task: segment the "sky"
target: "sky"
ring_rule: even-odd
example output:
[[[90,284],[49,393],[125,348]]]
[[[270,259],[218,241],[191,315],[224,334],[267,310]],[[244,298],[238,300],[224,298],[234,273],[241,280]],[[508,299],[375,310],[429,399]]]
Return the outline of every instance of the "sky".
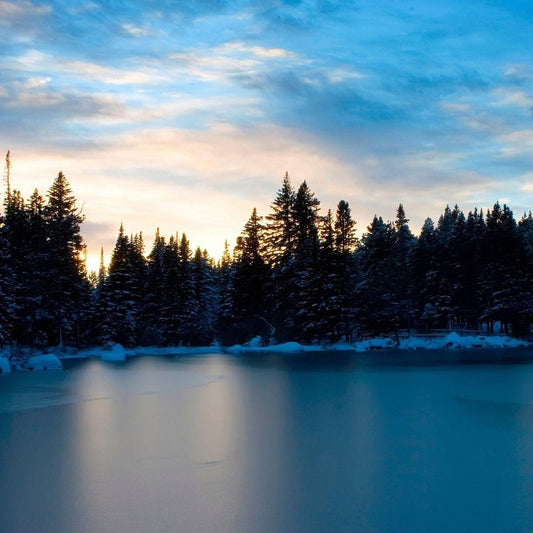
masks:
[[[509,204],[517,218],[533,207],[533,7],[529,0],[429,1],[242,0],[113,0],[105,1],[39,0],[0,0],[0,150],[11,150],[11,185],[28,198],[36,187],[44,196],[60,169],[66,175],[86,219],[81,229],[88,247],[88,268],[97,268],[101,245],[108,262],[121,222],[128,234],[143,232],[148,253],[157,227],[164,236],[185,232],[193,248],[199,245],[218,259],[226,239],[232,246],[255,206],[265,216],[287,170],[296,188],[305,179],[320,201],[324,214],[342,199],[349,202],[360,235],[376,214],[392,221],[399,203],[403,203],[413,231],[418,233],[426,217],[437,219],[448,203],[466,211],[500,202]]]

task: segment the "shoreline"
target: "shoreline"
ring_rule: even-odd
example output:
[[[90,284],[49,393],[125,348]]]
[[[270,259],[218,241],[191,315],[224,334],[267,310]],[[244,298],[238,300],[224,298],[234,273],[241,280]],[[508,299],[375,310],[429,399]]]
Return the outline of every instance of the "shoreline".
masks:
[[[195,347],[147,347],[125,348],[120,345],[105,347],[99,347],[67,353],[52,349],[47,352],[47,356],[55,357],[62,362],[87,359],[99,359],[103,361],[118,362],[141,357],[198,357],[215,354],[228,355],[236,358],[283,359],[291,363],[326,365],[345,364],[367,366],[414,366],[488,364],[520,364],[533,362],[533,344],[526,341],[500,335],[488,336],[463,336],[454,332],[438,338],[429,338],[422,336],[415,336],[402,339],[396,346],[392,337],[379,337],[353,343],[340,343],[316,345],[304,345],[294,342],[289,342],[276,345],[261,346],[261,339],[256,338],[245,344],[226,347],[218,345]],[[10,362],[14,371],[23,366],[25,359]],[[37,351],[31,353],[28,358],[39,358],[46,354]]]

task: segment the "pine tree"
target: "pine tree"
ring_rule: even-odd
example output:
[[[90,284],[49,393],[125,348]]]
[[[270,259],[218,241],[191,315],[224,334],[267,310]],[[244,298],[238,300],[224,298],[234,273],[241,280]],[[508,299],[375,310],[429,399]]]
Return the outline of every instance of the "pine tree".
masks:
[[[496,203],[491,211],[486,213],[486,229],[484,233],[484,266],[481,276],[481,298],[483,309],[482,319],[488,323],[491,330],[495,321],[500,322],[503,331],[517,335],[521,335],[527,330],[530,312],[529,306],[523,303],[528,301],[531,290],[525,268],[526,256],[513,214],[508,206]]]
[[[144,297],[142,312],[142,330],[140,341],[141,345],[159,345],[163,343],[163,332],[161,320],[163,305],[165,282],[167,275],[166,268],[167,264],[166,255],[167,251],[164,237],[161,236],[158,227],[155,237],[152,249],[148,257],[146,279],[146,287]]]
[[[206,251],[202,252],[198,246],[191,263],[191,274],[194,293],[194,298],[197,303],[196,309],[197,313],[194,321],[195,333],[191,338],[191,345],[210,345],[213,341],[215,328],[216,310],[216,293],[214,289],[214,282],[212,269],[210,265],[210,259]]]
[[[140,251],[137,237],[137,245],[125,235],[123,225],[121,224],[108,271],[108,275],[103,288],[102,296],[107,315],[101,329],[101,341],[118,343],[128,347],[135,346],[138,342],[138,337],[140,328],[139,319],[142,297],[142,282],[138,277],[143,275],[140,271],[141,258],[139,258]]]
[[[226,239],[222,258],[215,272],[216,291],[217,301],[216,324],[215,328],[217,340],[223,345],[231,345],[237,343],[237,338],[234,331],[234,324],[237,322],[234,314],[234,281],[235,269],[229,251],[229,245]]]
[[[161,327],[164,345],[178,345],[183,342],[185,333],[185,326],[187,318],[184,308],[185,302],[183,291],[184,270],[188,269],[188,259],[181,260],[177,237],[171,236],[164,250],[163,263],[164,280],[160,295],[160,309],[159,323]]]
[[[413,317],[412,302],[413,287],[412,284],[412,256],[415,244],[415,239],[409,227],[407,218],[402,204],[399,204],[393,230],[393,247],[391,253],[391,258],[393,270],[391,272],[392,283],[391,300],[389,304],[395,317],[395,322],[402,328],[409,328]]]
[[[266,290],[269,269],[262,257],[261,250],[262,234],[264,229],[255,207],[245,226],[236,246],[237,252],[233,266],[234,272],[231,287],[232,293],[228,296],[232,306],[232,322],[225,326],[231,328],[230,336],[233,342],[241,343],[259,335],[268,340],[270,332],[269,324],[264,317],[266,309]]]
[[[348,340],[352,340],[355,323],[357,296],[355,289],[357,282],[357,276],[355,256],[355,252],[358,241],[355,233],[356,221],[352,218],[351,211],[348,203],[342,200],[338,203],[335,220],[335,251],[333,264],[335,275],[336,298],[338,299],[339,311],[338,334]]]
[[[294,190],[291,184],[288,172],[286,172],[283,181],[282,186],[271,206],[271,213],[266,217],[267,223],[265,230],[263,255],[269,264],[275,265],[287,257],[291,255],[295,239],[294,216],[294,206],[296,195]]]
[[[320,218],[318,214],[320,203],[308,186],[305,180],[299,187],[294,204],[294,231],[295,235],[294,256],[286,265],[290,278],[288,286],[288,296],[286,304],[289,314],[287,324],[293,326],[292,336],[302,342],[308,343],[318,339],[320,333],[321,311],[321,298],[319,260],[320,247],[319,230]]]
[[[9,244],[4,234],[4,221],[2,216],[0,216],[0,350],[13,339],[13,318],[16,314],[16,310],[14,297],[15,281],[15,276],[10,263],[9,248]]]
[[[290,340],[295,327],[294,312],[292,308],[291,295],[294,291],[294,275],[293,268],[294,264],[296,234],[294,218],[296,194],[292,186],[288,173],[286,173],[283,180],[282,187],[278,191],[275,199],[271,205],[271,212],[266,218],[267,222],[263,242],[262,255],[271,268],[270,281],[267,290],[267,306],[277,341]]]
[[[394,299],[394,282],[391,274],[394,268],[392,252],[394,248],[395,234],[394,227],[389,223],[385,223],[381,217],[374,216],[372,223],[367,227],[367,231],[363,236],[361,245],[358,251],[358,259],[360,267],[361,278],[357,288],[359,296],[360,306],[358,318],[363,329],[373,333],[396,331],[400,325],[398,320],[397,311],[391,304]]]
[[[48,243],[48,257],[47,279],[45,292],[47,310],[53,321],[54,327],[49,332],[49,344],[62,343],[66,340],[72,343],[76,343],[79,336],[80,317],[79,312],[87,298],[88,286],[84,259],[85,245],[81,236],[80,226],[84,219],[76,206],[76,201],[69,184],[62,171],[54,181],[48,193],[48,201],[44,211]]]

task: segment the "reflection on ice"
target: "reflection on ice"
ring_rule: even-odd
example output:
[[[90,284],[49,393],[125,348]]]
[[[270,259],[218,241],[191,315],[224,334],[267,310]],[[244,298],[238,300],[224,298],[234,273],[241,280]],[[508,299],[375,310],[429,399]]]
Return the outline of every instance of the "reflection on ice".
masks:
[[[184,369],[176,374],[167,372],[165,363],[160,360],[132,360],[123,367],[107,367],[92,359],[77,363],[84,368],[82,372],[67,371],[59,374],[47,374],[24,372],[16,372],[10,376],[10,382],[0,391],[4,400],[0,402],[0,413],[65,405],[75,403],[111,400],[121,396],[161,394],[173,392],[181,389],[195,387],[203,387],[225,376],[211,375]],[[124,379],[124,373],[128,373],[128,379]]]

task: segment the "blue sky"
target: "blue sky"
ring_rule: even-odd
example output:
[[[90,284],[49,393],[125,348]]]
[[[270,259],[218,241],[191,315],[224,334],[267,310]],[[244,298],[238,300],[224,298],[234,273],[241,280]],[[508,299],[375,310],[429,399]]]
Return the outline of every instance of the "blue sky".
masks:
[[[509,203],[518,217],[533,204],[533,9],[527,1],[441,2],[337,1],[268,1],[254,2],[214,0],[180,1],[60,1],[0,0],[0,148],[12,151],[13,185],[28,196],[36,186],[44,193],[60,169],[66,173],[88,219],[83,228],[93,266],[101,244],[110,254],[121,221],[129,232],[143,231],[149,247],[157,225],[165,235],[184,231],[192,242],[219,256],[226,238],[233,243],[254,206],[265,215],[287,170],[296,186],[306,178],[327,211],[343,199],[349,202],[361,233],[375,213],[392,220],[399,202],[403,203],[416,233],[427,216],[437,219],[446,204],[457,204],[464,210],[490,206],[497,200]]]

